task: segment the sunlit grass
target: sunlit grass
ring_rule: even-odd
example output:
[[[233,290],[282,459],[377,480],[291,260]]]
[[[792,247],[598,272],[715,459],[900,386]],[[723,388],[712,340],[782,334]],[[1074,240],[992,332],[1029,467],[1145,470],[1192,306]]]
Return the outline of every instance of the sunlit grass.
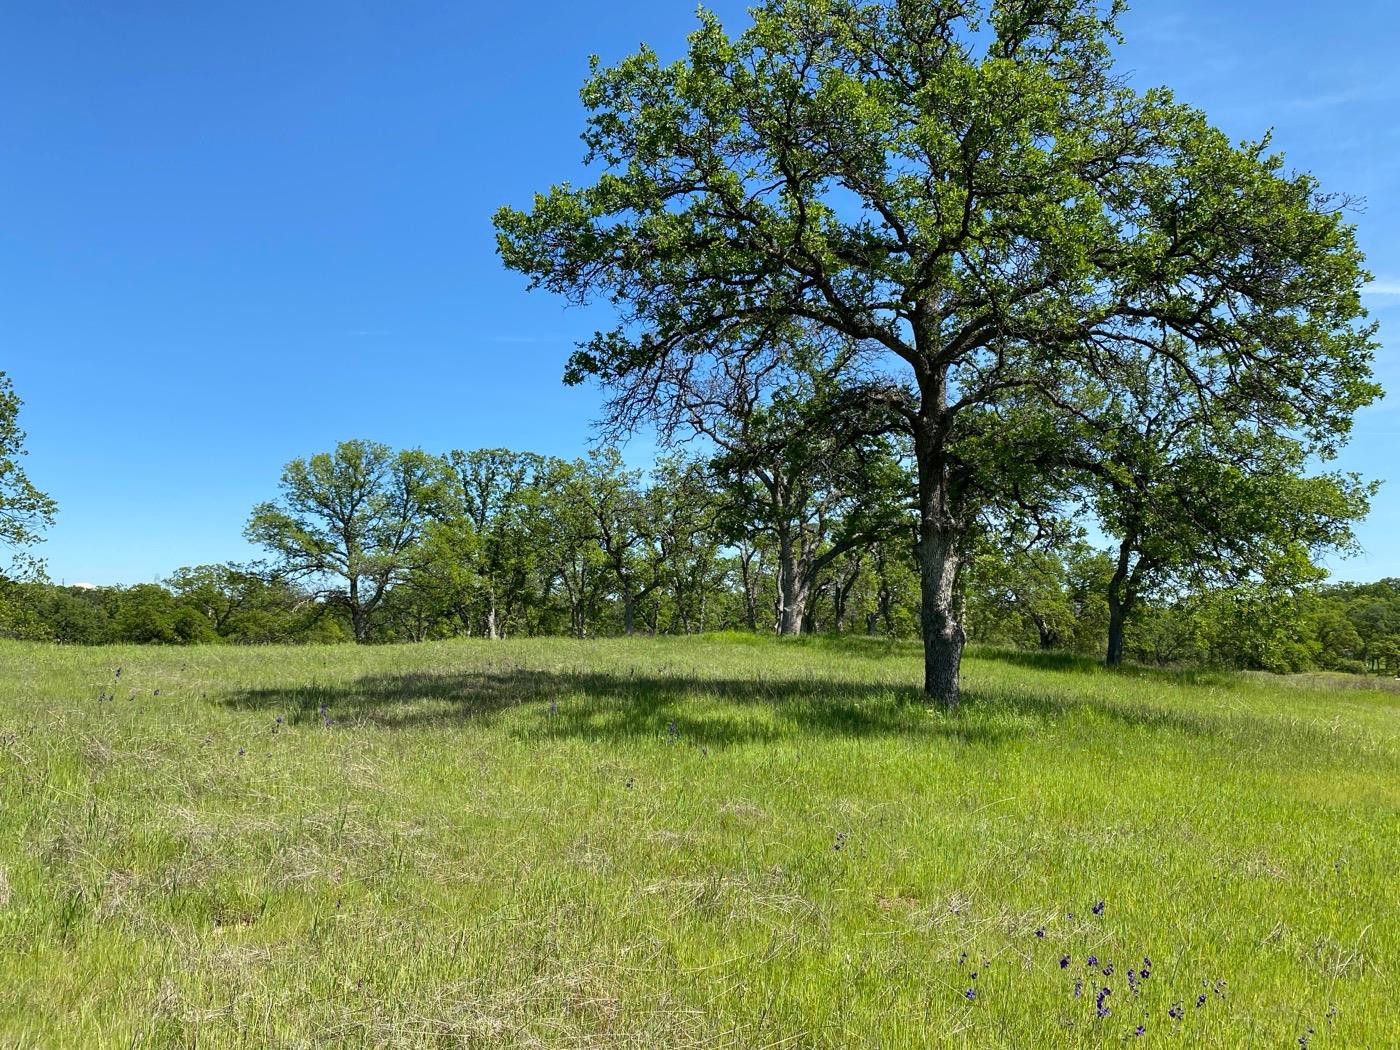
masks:
[[[1145,1044],[1293,1046],[1312,1027],[1311,1047],[1397,1045],[1400,696],[1381,692],[1316,691],[1227,676],[1108,673],[1081,662],[978,653],[967,664],[968,702],[953,716],[921,702],[916,648],[862,640],[790,643],[731,637],[683,640],[467,642],[384,648],[70,649],[0,644],[0,1046],[1050,1046],[1141,1041]],[[1126,975],[1147,957],[1151,974],[1134,996]],[[1108,985],[1110,1014],[1096,1017],[1096,991]]]

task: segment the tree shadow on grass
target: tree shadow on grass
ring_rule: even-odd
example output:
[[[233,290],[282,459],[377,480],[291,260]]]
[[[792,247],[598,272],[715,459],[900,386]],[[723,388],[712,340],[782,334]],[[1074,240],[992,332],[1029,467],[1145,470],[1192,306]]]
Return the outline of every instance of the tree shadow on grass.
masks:
[[[368,675],[341,686],[275,687],[226,694],[219,702],[234,709],[275,712],[295,726],[331,718],[335,723],[390,729],[442,727],[463,723],[489,724],[507,709],[528,707],[539,723],[520,730],[601,742],[672,735],[707,746],[776,741],[795,737],[949,739],[970,743],[993,743],[1024,735],[1087,704],[1117,722],[1196,733],[1205,731],[1200,723],[1162,710],[1104,703],[1089,696],[1069,699],[1025,693],[989,695],[970,690],[956,713],[933,710],[919,688],[822,678],[709,677],[669,674],[558,672],[519,668],[468,673],[417,672]]]

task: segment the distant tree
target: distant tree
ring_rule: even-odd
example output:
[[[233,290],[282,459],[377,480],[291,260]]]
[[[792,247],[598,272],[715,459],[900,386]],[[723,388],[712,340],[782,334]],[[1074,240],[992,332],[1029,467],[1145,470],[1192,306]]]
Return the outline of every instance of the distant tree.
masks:
[[[712,479],[704,463],[678,455],[661,457],[651,473],[646,502],[655,525],[662,574],[672,616],[672,629],[679,634],[705,631],[712,599],[722,586],[727,572],[720,556],[721,536],[716,526],[716,507],[712,492]],[[659,626],[655,617],[651,623],[654,632]]]
[[[1119,4],[1094,0],[914,3],[879,0],[767,0],[753,10],[754,26],[734,40],[705,12],[684,60],[667,66],[648,48],[609,69],[596,64],[584,91],[589,159],[605,169],[591,186],[556,186],[525,211],[504,209],[495,216],[502,258],[538,287],[619,308],[620,321],[575,352],[565,379],[596,378],[608,386],[616,425],[683,423],[675,392],[706,383],[738,355],[783,354],[798,326],[836,333],[860,347],[833,378],[899,411],[914,442],[919,482],[921,611],[926,691],[947,704],[957,703],[964,632],[957,615],[957,578],[984,505],[1054,466],[1045,439],[1065,413],[1046,395],[1073,388],[1086,408],[1119,384],[1120,362],[1138,347],[1164,358],[1208,401],[1223,392],[1244,397],[1258,426],[1335,432],[1377,392],[1369,377],[1375,330],[1364,325],[1358,290],[1366,280],[1352,230],[1310,176],[1290,174],[1266,141],[1237,145],[1165,90],[1136,91],[1112,69]],[[1008,427],[997,409],[1010,397],[1024,400],[1023,427]],[[1180,340],[1170,346],[1154,337],[1164,329]]]
[[[608,446],[593,453],[586,464],[579,464],[569,495],[586,507],[592,519],[596,542],[615,581],[622,606],[623,633],[634,633],[637,608],[665,583],[662,573],[666,555],[660,544],[660,520],[656,498],[649,498],[641,483],[642,471],[626,469],[616,447]]]
[[[538,566],[542,573],[543,591],[556,597],[564,607],[569,633],[581,638],[594,632],[599,608],[606,598],[612,585],[607,555],[599,543],[598,521],[588,502],[596,482],[587,461],[548,460],[534,493],[530,519],[531,545],[538,553]]]
[[[256,643],[336,640],[338,631],[326,624],[325,608],[286,580],[258,565],[223,563],[180,568],[163,583],[181,604],[195,609],[205,618],[218,636],[236,643]]]
[[[497,640],[512,628],[526,629],[532,617],[530,606],[540,599],[539,572],[539,538],[535,511],[541,500],[548,467],[545,457],[502,449],[485,449],[468,452],[454,451],[448,454],[448,471],[440,512],[429,534],[434,570],[466,632]]]
[[[33,486],[22,467],[21,460],[27,453],[24,447],[25,434],[18,424],[18,415],[22,403],[14,391],[12,381],[0,370],[0,546],[18,553],[38,541],[44,529],[52,524],[56,506],[53,500]]]
[[[214,632],[222,636],[228,633],[237,615],[253,601],[265,585],[265,575],[256,570],[231,563],[182,567],[164,581],[165,586],[181,602],[198,610],[208,621]]]
[[[721,519],[728,534],[753,542],[765,536],[771,548],[776,579],[776,630],[781,636],[801,633],[818,580],[844,558],[868,548],[884,537],[906,532],[906,514],[912,499],[912,480],[891,437],[889,420],[877,405],[860,412],[839,404],[840,395],[810,373],[796,376],[761,400],[760,389],[736,390],[723,416],[713,422],[695,423],[720,447],[711,467],[722,489]]]
[[[322,599],[345,608],[357,643],[367,640],[374,616],[392,586],[405,579],[422,557],[420,539],[440,489],[441,462],[416,449],[397,453],[382,444],[363,441],[340,442],[335,451],[293,461],[284,469],[279,499],[256,506],[245,531],[248,539],[269,549],[275,557],[275,569],[286,578],[306,583]]]
[[[984,618],[995,621],[1011,621],[1017,629],[1028,627],[1034,632],[1039,648],[1049,650],[1064,647],[1073,631],[1075,610],[1068,584],[1066,565],[1057,551],[1040,547],[1006,549],[1001,542],[983,544],[977,554],[968,561],[966,584],[975,592],[975,606]]]
[[[1336,433],[1326,429],[1307,442],[1285,431],[1262,427],[1252,418],[1253,398],[1246,390],[1207,398],[1161,358],[1142,354],[1136,368],[1120,367],[1121,385],[1090,410],[1080,412],[1082,448],[1067,457],[1085,472],[1085,503],[1116,543],[1114,568],[1106,586],[1109,616],[1106,661],[1110,667],[1122,663],[1126,623],[1145,593],[1173,586],[1199,591],[1256,584],[1275,589],[1297,587],[1324,578],[1314,561],[1322,554],[1353,547],[1352,524],[1366,515],[1374,488],[1354,475],[1305,473],[1310,454],[1329,455],[1335,447]],[[1186,351],[1177,340],[1164,336],[1173,353]]]
[[[217,641],[218,637],[210,623],[191,605],[183,604],[168,590],[157,584],[140,584],[118,592],[115,611],[111,619],[111,641],[144,644],[185,644]]]

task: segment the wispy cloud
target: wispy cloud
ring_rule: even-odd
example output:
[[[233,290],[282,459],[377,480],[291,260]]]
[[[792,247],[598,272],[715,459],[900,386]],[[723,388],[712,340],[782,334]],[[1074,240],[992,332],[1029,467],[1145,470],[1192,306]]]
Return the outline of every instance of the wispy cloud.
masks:
[[[1366,285],[1362,290],[1362,294],[1370,296],[1400,296],[1400,280],[1377,280]]]

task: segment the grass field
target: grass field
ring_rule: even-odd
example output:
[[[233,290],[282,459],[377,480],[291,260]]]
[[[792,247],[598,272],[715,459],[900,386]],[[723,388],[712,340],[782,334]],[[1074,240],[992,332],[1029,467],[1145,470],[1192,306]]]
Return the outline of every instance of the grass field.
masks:
[[[1382,1047],[1400,1045],[1400,695],[1274,687],[1265,679],[1102,672],[1082,663],[981,652],[967,662],[968,700],[955,716],[927,709],[917,694],[919,657],[909,645],[705,638],[680,640],[467,642],[384,648],[75,649],[0,643],[0,1046],[1042,1047],[1115,1045]]]

